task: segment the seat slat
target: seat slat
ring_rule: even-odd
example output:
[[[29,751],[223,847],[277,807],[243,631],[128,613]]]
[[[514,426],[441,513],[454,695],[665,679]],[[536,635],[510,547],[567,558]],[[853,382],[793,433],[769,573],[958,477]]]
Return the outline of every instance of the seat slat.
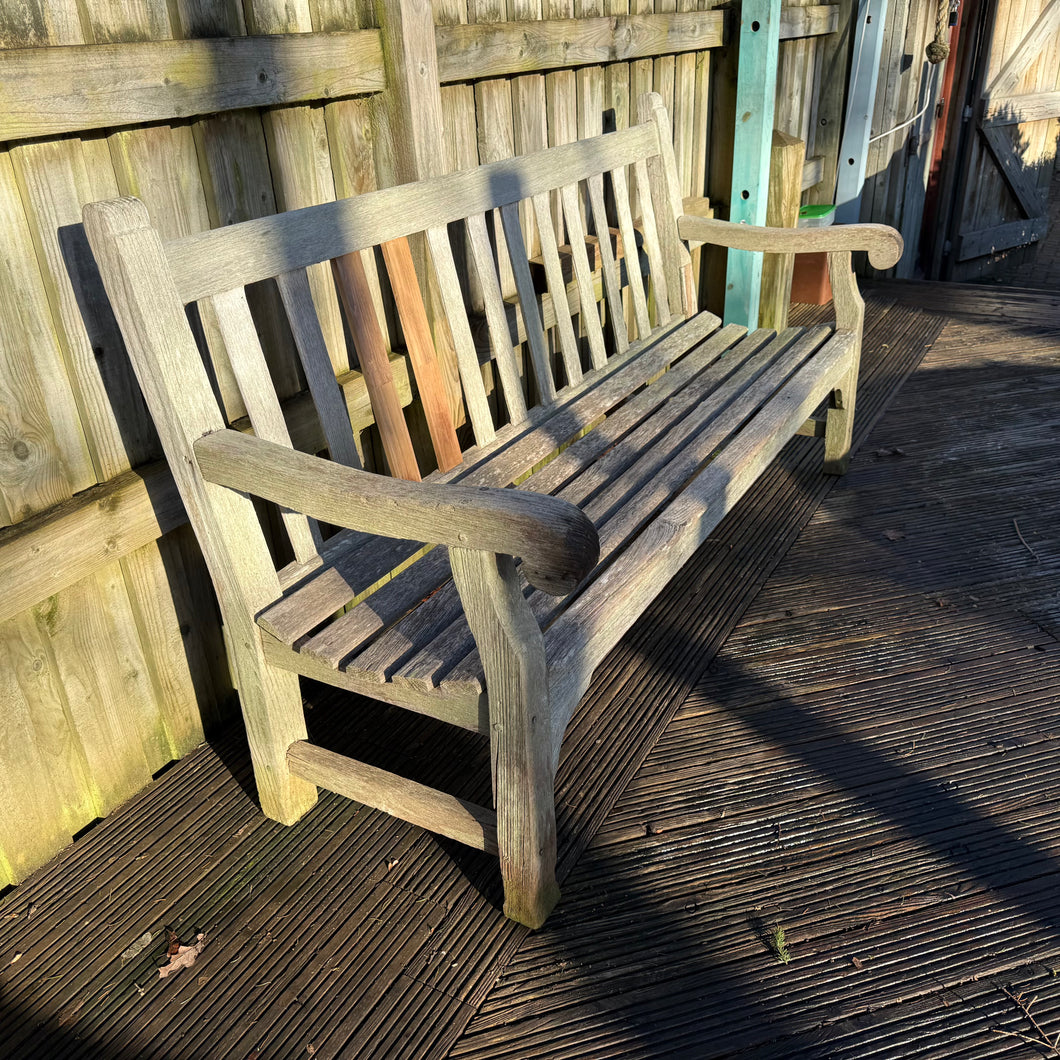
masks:
[[[549,415],[542,409],[534,410],[535,419],[524,432],[516,426],[503,427],[491,445],[470,450],[464,455],[468,466],[428,477],[431,482],[466,482],[477,485],[506,486],[622,401],[632,388],[642,386],[717,328],[717,318],[705,313],[665,332],[655,343],[635,344],[621,364],[613,359],[603,371],[586,375],[580,390],[565,396],[562,403]],[[362,535],[350,535],[350,544],[320,571],[307,576],[306,582],[291,589],[259,617],[259,623],[285,644],[292,645],[423,546],[408,542],[395,543]],[[382,627],[369,621],[366,636]],[[357,563],[365,564],[365,576],[358,575]],[[361,606],[369,612],[373,605],[371,597]],[[353,649],[348,636],[342,640],[348,651]],[[344,616],[351,629],[355,620]],[[321,646],[332,657],[335,650]]]
[[[791,332],[762,346],[762,332],[748,336],[745,342],[758,344],[759,351],[697,407],[694,415],[682,418],[663,444],[645,451],[643,437],[630,436],[628,442],[634,453],[643,454],[617,479],[582,508],[592,520],[600,535],[600,561],[592,578],[596,579],[699,469],[701,465],[730,443],[739,442],[741,426],[761,407],[767,406],[823,345],[829,337],[830,328],[815,328],[793,342]],[[441,683],[450,694],[458,687],[472,687],[480,666],[473,651]],[[528,598],[543,627],[549,625],[578,595],[561,602],[537,591]],[[580,486],[577,478],[571,488],[559,491],[559,496],[573,497]]]
[[[292,646],[356,597],[370,588],[425,547],[422,542],[382,538],[343,530],[337,538],[329,539],[322,550],[323,565],[307,573],[304,578],[292,585],[279,600],[264,610],[257,618],[257,623],[285,645]]]
[[[259,437],[292,448],[290,436],[258,337],[244,289],[237,288],[211,297],[211,303],[232,370],[255,434]],[[300,562],[310,561],[322,543],[320,532],[315,522],[306,518],[303,514],[283,509],[280,515],[296,558]]]
[[[847,372],[858,337],[841,332],[833,337],[813,360],[796,372],[733,444],[625,550],[620,559],[603,572],[546,633],[546,646],[552,683],[554,764],[558,759],[559,746],[572,710],[587,686],[594,668],[614,646],[664,582],[674,575],[779,452],[800,424],[816,409]]]
[[[434,548],[410,568],[381,587],[364,602],[339,616],[301,646],[303,652],[318,658],[333,667],[347,669],[345,662],[366,646],[375,635],[388,629],[433,594],[452,577],[446,548]],[[355,672],[368,672],[362,667],[354,667]]]

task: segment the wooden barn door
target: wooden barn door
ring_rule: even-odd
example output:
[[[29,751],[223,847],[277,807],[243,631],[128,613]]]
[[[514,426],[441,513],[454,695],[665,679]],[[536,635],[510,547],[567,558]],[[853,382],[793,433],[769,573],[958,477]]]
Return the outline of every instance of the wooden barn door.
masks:
[[[1060,0],[997,0],[980,6],[979,49],[971,73],[970,103],[961,115],[965,129],[959,163],[956,200],[951,218],[943,276],[948,279],[963,280],[989,275],[1006,251],[1031,245],[1046,234],[1049,187],[1057,154],[1060,111]]]

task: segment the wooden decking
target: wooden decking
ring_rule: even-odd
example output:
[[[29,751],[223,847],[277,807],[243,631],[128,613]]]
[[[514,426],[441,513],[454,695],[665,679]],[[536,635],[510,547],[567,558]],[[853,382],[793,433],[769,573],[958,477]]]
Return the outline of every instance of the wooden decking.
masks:
[[[200,749],[0,903],[0,1054],[28,1057],[528,1057],[1035,1057],[1045,1052],[996,1030],[1037,1033],[1006,991],[1040,997],[1032,1012],[1047,1032],[1060,1033],[1060,781],[1055,752],[1060,729],[1060,478],[1060,318],[1031,312],[1015,320],[948,323],[921,309],[893,305],[883,290],[872,298],[858,424],[863,443],[849,475],[837,484],[821,475],[812,440],[798,438],[606,663],[573,722],[559,779],[564,898],[543,932],[531,934],[502,918],[493,861],[332,796],[291,830],[262,819],[253,800],[244,748],[233,732]],[[447,776],[455,757],[427,721],[323,693],[311,699],[312,737],[331,746],[380,744],[378,760],[481,799],[485,775]],[[205,932],[205,947],[195,966],[159,980],[171,929],[186,945]],[[885,403],[924,354],[928,356],[880,419]],[[403,747],[403,762],[388,757],[382,737]],[[776,959],[780,926],[791,962]]]

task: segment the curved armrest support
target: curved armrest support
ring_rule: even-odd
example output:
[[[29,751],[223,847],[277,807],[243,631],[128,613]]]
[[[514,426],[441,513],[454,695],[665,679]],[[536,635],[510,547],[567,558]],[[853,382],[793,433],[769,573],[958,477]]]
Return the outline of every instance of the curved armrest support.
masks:
[[[193,444],[201,473],[208,481],[271,501],[333,525],[393,538],[403,538],[522,557],[525,578],[536,587],[557,596],[571,591],[595,566],[600,550],[595,526],[576,506],[557,498],[519,490],[403,481],[358,470],[230,429],[205,435]]]
[[[878,269],[887,269],[898,263],[904,247],[901,235],[889,226],[877,224],[858,224],[819,228],[779,228],[746,225],[685,214],[678,219],[678,233],[684,240],[708,243],[740,250],[787,254],[791,253],[868,251],[870,265]]]

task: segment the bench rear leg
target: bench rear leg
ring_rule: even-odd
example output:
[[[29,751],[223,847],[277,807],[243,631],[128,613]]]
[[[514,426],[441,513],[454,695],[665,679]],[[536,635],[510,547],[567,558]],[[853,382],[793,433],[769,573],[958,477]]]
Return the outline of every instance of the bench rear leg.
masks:
[[[491,755],[501,871],[505,886],[504,915],[532,928],[540,928],[560,897],[556,876],[556,831],[548,686],[543,636],[524,597],[513,558],[508,556],[456,548],[450,548],[452,571],[483,662],[489,699]]]
[[[857,380],[857,366],[844,377],[840,386],[833,391],[831,405],[828,409],[825,430],[825,444],[824,469],[827,474],[842,475],[848,470],[852,440]]]

